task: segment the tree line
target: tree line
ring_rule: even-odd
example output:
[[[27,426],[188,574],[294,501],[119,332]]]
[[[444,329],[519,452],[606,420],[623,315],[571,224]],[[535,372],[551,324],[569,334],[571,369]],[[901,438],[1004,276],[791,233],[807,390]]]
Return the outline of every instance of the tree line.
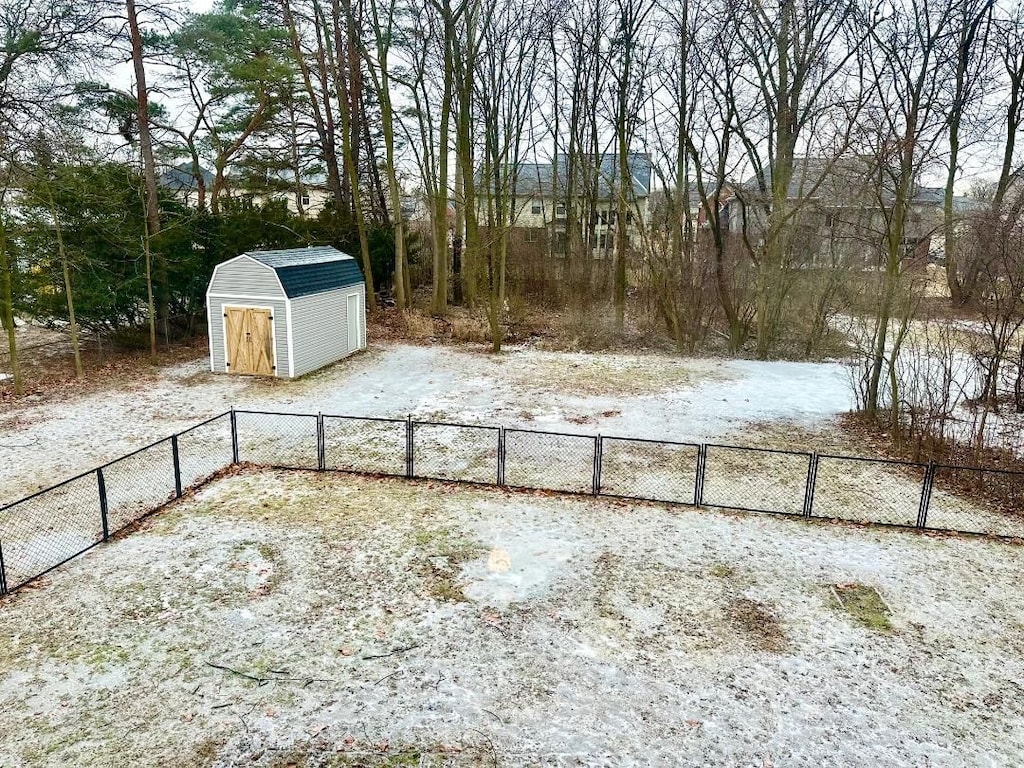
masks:
[[[432,314],[444,315],[453,302],[486,315],[494,350],[501,348],[512,303],[522,300],[570,307],[607,306],[611,324],[624,328],[628,309],[653,317],[683,352],[711,347],[762,357],[822,354],[840,321],[855,325],[859,399],[868,415],[901,425],[920,408],[903,396],[907,347],[925,306],[925,253],[941,251],[949,306],[967,308],[986,319],[976,360],[985,373],[982,400],[998,400],[1008,365],[1024,370],[1024,348],[1015,349],[1021,318],[1021,214],[1024,204],[1020,139],[1024,98],[1024,5],[990,0],[897,0],[893,2],[790,0],[222,0],[209,13],[191,14],[164,2],[0,1],[5,40],[0,68],[0,109],[4,210],[0,226],[0,314],[8,328],[19,300],[41,315],[71,317],[79,283],[83,310],[71,322],[148,323],[152,343],[172,315],[193,313],[201,299],[195,287],[234,247],[334,241],[357,253],[368,276],[368,307],[385,283],[400,308],[410,308],[422,282]],[[194,209],[180,211],[157,185],[160,165],[183,162],[195,181]],[[122,187],[121,223],[88,211],[86,198],[101,188],[88,177],[106,167]],[[543,238],[523,237],[519,212],[539,189],[560,213],[545,219]],[[263,210],[239,192],[244,189],[292,195],[296,212]],[[315,216],[302,208],[302,189],[312,177],[323,181],[330,203]],[[649,158],[653,180],[646,195],[630,182],[636,153]],[[131,86],[117,86],[101,76],[116,61],[131,62]],[[550,176],[531,187],[524,170],[546,163]],[[122,254],[102,271],[95,266],[115,240]],[[77,230],[103,218],[102,230],[92,242]],[[970,173],[986,178],[962,204]],[[595,258],[598,241],[615,243],[607,258]],[[103,292],[103,282],[135,288]]]

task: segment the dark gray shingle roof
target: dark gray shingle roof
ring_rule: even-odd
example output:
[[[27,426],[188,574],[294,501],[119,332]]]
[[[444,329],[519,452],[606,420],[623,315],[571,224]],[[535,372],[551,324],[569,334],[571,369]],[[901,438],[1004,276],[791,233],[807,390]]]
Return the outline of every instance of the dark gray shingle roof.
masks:
[[[521,163],[517,169],[516,196],[552,196],[556,163],[557,165],[559,194],[565,194],[569,172],[567,156],[559,155],[553,163]],[[618,156],[613,153],[598,155],[581,155],[577,157],[573,172],[576,179],[576,194],[583,194],[582,186],[597,181],[597,199],[610,199],[614,190],[618,185]],[[638,198],[647,197],[650,193],[652,168],[650,155],[643,153],[628,153],[626,159],[631,177],[634,196]]]
[[[318,246],[306,248],[247,252],[243,254],[275,270],[288,297],[295,298],[345,287],[362,284],[364,280],[360,267],[353,257],[329,246]]]

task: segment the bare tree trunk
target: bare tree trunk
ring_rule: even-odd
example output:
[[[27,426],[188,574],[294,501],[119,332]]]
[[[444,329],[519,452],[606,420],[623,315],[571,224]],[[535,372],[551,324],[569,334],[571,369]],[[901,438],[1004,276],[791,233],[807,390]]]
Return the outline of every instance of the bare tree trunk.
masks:
[[[155,237],[161,228],[156,172],[150,128],[148,93],[143,53],[143,42],[138,23],[135,0],[126,0],[127,19],[130,33],[133,66],[136,81],[138,126],[143,170],[147,239]],[[155,301],[161,318],[167,318],[169,299],[167,288],[167,271],[166,262],[160,254],[155,254],[154,264],[158,288]],[[155,360],[156,354],[155,334],[151,341],[151,355]],[[149,291],[153,289],[152,280],[148,279]],[[147,251],[147,260],[152,255]]]
[[[78,328],[76,320],[73,292],[68,258],[59,217],[51,190],[48,190],[50,213],[54,225],[59,257],[62,269],[62,275],[69,318],[69,328],[73,354],[76,378],[83,379],[83,370],[80,352]],[[147,257],[147,284],[152,297],[152,287],[148,270],[149,262]]]
[[[358,133],[354,132],[358,121],[365,119],[358,107],[362,96],[358,91],[359,79],[355,70],[360,66],[358,56],[353,66],[351,56],[346,56],[343,46],[343,35],[347,34],[351,51],[355,45],[351,38],[358,34],[350,0],[345,0],[343,11],[339,0],[331,0],[334,19],[334,39],[335,47],[333,68],[338,91],[339,110],[342,138],[342,152],[351,193],[358,236],[366,289],[366,306],[371,311],[376,308],[376,302],[365,215],[359,179],[358,156]],[[349,71],[342,72],[342,62],[349,62]],[[342,28],[343,18],[345,22],[345,33]]]
[[[0,323],[6,331],[14,392],[18,396],[24,394],[23,381],[18,353],[13,301],[12,268],[12,263],[7,250],[6,223],[0,214]]]

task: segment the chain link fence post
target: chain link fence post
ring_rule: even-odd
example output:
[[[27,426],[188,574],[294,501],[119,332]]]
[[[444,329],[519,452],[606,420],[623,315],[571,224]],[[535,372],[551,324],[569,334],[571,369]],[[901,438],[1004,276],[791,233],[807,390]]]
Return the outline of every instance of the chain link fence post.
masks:
[[[809,456],[807,477],[803,512],[803,516],[808,518],[812,516],[813,505],[815,492],[818,466],[818,455],[816,451]]]
[[[702,506],[703,502],[703,495],[704,479],[706,462],[707,444],[701,443],[698,450],[694,489],[694,506]]]
[[[6,568],[4,562],[2,543],[0,543],[0,596],[8,594],[6,574]]]
[[[603,439],[600,434],[595,438],[594,447],[594,463],[593,474],[592,495],[596,496],[600,494],[601,486],[601,464],[603,453]]]
[[[924,477],[916,525],[917,528],[925,528],[927,524],[927,518],[937,466],[934,461],[929,461]]]
[[[234,408],[232,407],[230,414],[231,437],[232,447],[232,464],[239,464],[239,446],[237,420],[237,416]]]
[[[182,496],[182,482],[180,460],[180,452],[178,439],[178,435],[174,434],[171,439],[173,468],[174,474],[175,498],[180,499]]]
[[[405,476],[410,479],[414,477],[414,426],[410,413],[406,420],[406,469]]]
[[[107,541],[109,537],[108,508],[108,503],[105,480],[102,468],[98,468],[96,471],[102,527],[103,537],[102,541]]]
[[[505,486],[505,428],[500,426],[498,432],[498,445],[497,468],[497,486]]]
[[[321,411],[317,414],[316,429],[317,451],[317,457],[318,471],[324,471],[326,468],[326,447],[324,417]]]

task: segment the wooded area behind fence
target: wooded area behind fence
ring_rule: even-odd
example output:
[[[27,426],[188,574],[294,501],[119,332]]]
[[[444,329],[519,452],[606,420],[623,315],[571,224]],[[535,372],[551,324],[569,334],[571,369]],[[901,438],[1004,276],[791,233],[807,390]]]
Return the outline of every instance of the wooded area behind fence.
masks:
[[[276,469],[346,472],[550,491],[902,527],[1019,538],[1024,536],[1024,472],[704,443],[692,443],[402,419],[232,410],[0,509],[0,595],[10,593],[117,534],[233,465],[247,464]]]

